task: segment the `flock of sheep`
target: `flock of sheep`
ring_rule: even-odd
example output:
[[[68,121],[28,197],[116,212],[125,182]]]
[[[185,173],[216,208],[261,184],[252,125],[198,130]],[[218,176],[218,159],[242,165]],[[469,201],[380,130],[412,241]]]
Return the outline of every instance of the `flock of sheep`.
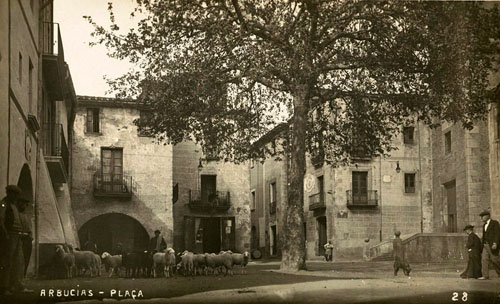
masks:
[[[125,277],[156,277],[160,276],[171,277],[176,273],[181,273],[185,276],[203,275],[207,275],[211,274],[216,275],[221,273],[233,275],[233,267],[237,265],[241,267],[241,272],[244,273],[249,260],[249,253],[245,252],[242,254],[229,251],[222,251],[218,254],[213,253],[197,254],[187,251],[177,254],[171,247],[162,252],[152,254],[146,251],[137,253],[128,253],[121,255],[112,255],[106,252],[100,256],[91,251],[85,251],[75,250],[70,246],[56,245],[56,257],[59,261],[64,266],[66,277],[70,278],[77,274],[84,274],[88,271],[91,277],[101,275],[101,266],[104,265],[109,277],[115,275],[120,276],[121,270],[125,269]]]

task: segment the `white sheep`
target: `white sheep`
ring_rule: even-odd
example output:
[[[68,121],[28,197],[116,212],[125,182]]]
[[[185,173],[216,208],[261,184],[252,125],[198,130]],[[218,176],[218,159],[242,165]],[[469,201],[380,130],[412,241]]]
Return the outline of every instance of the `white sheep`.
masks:
[[[165,257],[166,253],[164,252],[156,252],[153,256],[153,277],[156,278],[157,276],[157,269],[160,265],[162,268],[165,275],[165,270],[166,264]]]
[[[103,261],[107,268],[111,268],[111,273],[110,271],[109,277],[113,277],[112,276],[115,271],[119,277],[120,268],[122,265],[122,255],[111,255],[107,252],[104,252],[101,257]]]
[[[75,250],[70,246],[69,248],[70,252],[74,254],[76,267],[79,269],[89,270],[91,278],[93,275],[94,265],[95,261],[94,257],[94,253],[90,251],[83,251]]]
[[[101,257],[98,255],[94,253],[94,267],[95,273],[97,276],[101,276],[101,265],[102,265],[101,261]]]
[[[188,251],[184,251],[181,256],[181,262],[184,273],[184,276],[189,275],[193,275],[194,265],[193,258],[194,260],[194,255],[193,253]]]
[[[168,277],[172,276],[173,278],[173,272],[174,268],[176,265],[176,258],[174,249],[170,248],[168,248],[165,255],[165,264],[166,276]]]
[[[70,252],[66,252],[63,246],[61,245],[57,245],[56,248],[56,254],[60,259],[65,267],[66,275],[67,278],[72,278],[74,267],[75,269],[75,258],[74,254]]]
[[[237,265],[241,266],[242,268],[241,274],[242,272],[242,274],[246,272],[246,265],[248,264],[249,258],[250,257],[249,252],[246,251],[242,254],[237,253],[233,253],[231,254],[232,262],[232,266]]]

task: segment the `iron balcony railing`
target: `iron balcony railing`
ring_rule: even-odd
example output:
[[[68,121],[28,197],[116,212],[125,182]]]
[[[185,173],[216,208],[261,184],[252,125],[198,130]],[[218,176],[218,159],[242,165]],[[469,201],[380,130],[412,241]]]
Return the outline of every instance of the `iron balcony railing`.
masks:
[[[193,209],[208,210],[226,210],[230,208],[231,204],[230,195],[230,191],[222,191],[208,192],[197,190],[189,190],[189,207]]]
[[[312,211],[317,209],[326,208],[325,201],[325,197],[323,193],[318,193],[309,196],[309,210]]]
[[[358,192],[354,193],[351,189],[346,191],[347,195],[347,206],[374,207],[378,205],[377,191],[375,190],[368,190],[365,192]]]
[[[43,124],[43,145],[44,155],[50,157],[61,157],[67,175],[69,167],[69,152],[67,144],[65,139],[64,132],[62,124]]]
[[[274,202],[270,202],[270,214],[275,214],[276,212],[277,204],[274,200]]]
[[[58,23],[46,22],[42,22],[42,53],[48,55],[55,55],[61,58],[61,61],[64,62],[64,52],[62,40],[61,36],[60,27]]]
[[[121,197],[132,197],[132,176],[129,176],[121,174],[112,174],[96,172],[93,177],[94,193],[95,196]]]

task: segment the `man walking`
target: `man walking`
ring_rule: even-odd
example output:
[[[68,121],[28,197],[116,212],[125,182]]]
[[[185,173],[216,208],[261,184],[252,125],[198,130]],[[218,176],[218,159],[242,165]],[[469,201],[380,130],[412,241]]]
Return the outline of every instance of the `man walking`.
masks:
[[[480,212],[481,219],[483,223],[483,238],[482,236],[483,250],[481,255],[482,271],[482,276],[478,279],[483,280],[489,279],[489,264],[492,264],[498,276],[500,277],[500,261],[499,257],[500,235],[500,226],[499,222],[490,218],[490,212],[487,210]]]
[[[29,200],[22,198],[21,197],[18,201],[20,217],[22,228],[21,235],[23,251],[24,259],[24,276],[26,276],[27,270],[31,256],[32,250],[32,245],[33,237],[32,230],[31,219],[26,209],[30,202]]]

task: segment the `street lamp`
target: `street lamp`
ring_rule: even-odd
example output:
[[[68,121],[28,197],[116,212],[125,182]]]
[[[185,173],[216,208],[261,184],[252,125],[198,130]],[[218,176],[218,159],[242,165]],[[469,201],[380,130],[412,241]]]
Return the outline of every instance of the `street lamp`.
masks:
[[[400,173],[401,169],[399,165],[399,161],[397,161],[396,172],[399,173]]]

